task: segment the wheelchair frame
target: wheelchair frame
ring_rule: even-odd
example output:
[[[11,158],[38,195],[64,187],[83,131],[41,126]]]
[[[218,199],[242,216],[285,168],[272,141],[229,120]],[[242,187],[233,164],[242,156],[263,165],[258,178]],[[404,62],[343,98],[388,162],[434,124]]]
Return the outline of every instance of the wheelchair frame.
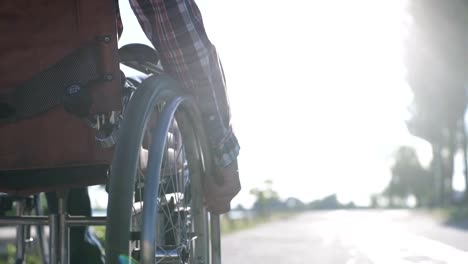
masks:
[[[106,217],[96,217],[70,216],[67,214],[66,201],[67,191],[57,191],[58,199],[58,213],[47,216],[30,216],[22,215],[23,202],[19,202],[17,206],[17,216],[4,216],[0,217],[0,225],[16,225],[17,230],[16,255],[16,264],[24,263],[25,249],[25,227],[30,225],[37,226],[49,226],[50,234],[50,249],[49,253],[50,259],[49,264],[55,264],[60,263],[62,264],[69,263],[69,227],[86,226],[106,225],[108,229],[115,230],[116,226],[112,227],[110,216]],[[158,122],[159,136],[154,144],[163,147],[165,138],[161,135],[167,134],[168,128],[167,120],[174,118],[174,115],[181,105],[187,105],[192,112],[193,124],[198,127],[195,128],[197,138],[202,141],[200,146],[203,153],[203,167],[206,175],[214,175],[210,173],[211,168],[209,152],[206,147],[206,142],[203,141],[204,136],[197,109],[190,97],[178,94],[171,97],[167,103],[165,110]],[[220,223],[218,215],[210,215],[210,230],[209,234],[211,243],[210,258],[212,264],[217,264],[221,263]],[[145,260],[154,259],[158,252],[148,251],[150,252],[142,252],[143,258],[143,263],[151,263]],[[112,210],[120,210],[120,204],[112,204],[112,197],[109,197],[108,214],[113,214]],[[159,182],[161,176],[159,170],[151,172],[155,175],[154,181]],[[117,149],[112,164],[122,162],[118,160],[117,153],[120,151]],[[109,196],[121,195],[112,191],[112,182],[110,189]],[[149,235],[150,239],[155,240],[155,233],[149,234],[142,235]],[[160,157],[161,162],[163,153],[159,152],[154,155]],[[106,249],[106,257],[109,258],[109,254],[114,254]],[[106,238],[109,238],[112,233],[106,231]],[[156,200],[153,200],[154,204],[150,206],[157,206]],[[117,175],[111,175],[111,182],[114,177]],[[110,262],[114,262],[116,258],[112,258]],[[117,142],[117,148],[119,145],[120,138]],[[148,191],[145,195],[151,196]],[[196,262],[199,263],[210,264],[205,262]],[[160,169],[157,165],[155,169]],[[155,76],[153,79],[160,78]]]

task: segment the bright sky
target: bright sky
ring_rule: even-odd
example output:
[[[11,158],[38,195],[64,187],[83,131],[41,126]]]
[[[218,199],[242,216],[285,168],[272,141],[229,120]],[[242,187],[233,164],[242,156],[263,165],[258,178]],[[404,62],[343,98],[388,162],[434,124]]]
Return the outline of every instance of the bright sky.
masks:
[[[399,145],[405,144],[415,146],[423,163],[427,164],[430,159],[431,148],[428,144],[409,135],[404,122],[408,117],[407,106],[411,100],[411,93],[404,80],[404,68],[402,60],[402,40],[405,33],[405,21],[404,0],[290,0],[286,2],[278,0],[198,0],[210,38],[217,47],[225,68],[232,111],[234,128],[241,143],[240,167],[243,190],[233,203],[251,204],[253,200],[248,191],[268,179],[273,180],[275,188],[283,198],[294,196],[307,202],[334,193],[339,195],[340,200],[366,203],[370,194],[381,191],[389,180],[389,166],[391,153]],[[123,42],[140,38],[146,40],[131,28],[139,25],[129,20],[127,10],[123,12],[125,28]],[[126,9],[126,1],[121,1],[122,9]]]

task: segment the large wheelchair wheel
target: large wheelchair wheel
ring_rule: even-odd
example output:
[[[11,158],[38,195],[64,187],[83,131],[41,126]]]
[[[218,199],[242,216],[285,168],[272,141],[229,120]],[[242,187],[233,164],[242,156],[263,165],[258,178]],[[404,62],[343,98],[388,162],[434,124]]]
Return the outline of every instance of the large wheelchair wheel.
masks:
[[[210,241],[207,212],[204,206],[202,191],[202,179],[206,149],[197,109],[189,98],[178,93],[176,82],[163,75],[150,77],[144,81],[133,95],[127,108],[120,129],[119,136],[110,173],[108,215],[106,234],[107,246],[106,263],[131,263],[131,258],[141,263],[172,263],[183,264],[188,263],[209,264]]]

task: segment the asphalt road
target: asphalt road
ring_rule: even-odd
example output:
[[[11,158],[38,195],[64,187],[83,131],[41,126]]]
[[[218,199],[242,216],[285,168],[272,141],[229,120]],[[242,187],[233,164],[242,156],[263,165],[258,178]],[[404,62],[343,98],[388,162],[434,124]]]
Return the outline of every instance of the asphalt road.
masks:
[[[449,264],[468,263],[468,229],[462,228],[460,223],[455,226],[444,224],[424,214],[411,212],[403,210],[393,211],[340,211],[312,212],[303,214],[288,220],[266,224],[253,229],[243,231],[222,237],[223,264],[265,263],[286,264],[306,263],[329,264],[414,264]]]

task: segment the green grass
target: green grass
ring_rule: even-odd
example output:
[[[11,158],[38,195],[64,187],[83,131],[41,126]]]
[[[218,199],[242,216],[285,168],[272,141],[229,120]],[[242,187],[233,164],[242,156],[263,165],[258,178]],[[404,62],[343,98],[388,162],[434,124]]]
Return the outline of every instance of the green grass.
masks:
[[[451,207],[423,210],[423,212],[427,212],[437,219],[443,221],[451,220],[455,220],[468,219],[468,207],[460,206],[449,206]]]
[[[91,228],[93,229],[92,230],[95,234],[97,238],[100,242],[104,249],[106,247],[105,238],[106,231],[106,227],[104,226],[95,226]]]

